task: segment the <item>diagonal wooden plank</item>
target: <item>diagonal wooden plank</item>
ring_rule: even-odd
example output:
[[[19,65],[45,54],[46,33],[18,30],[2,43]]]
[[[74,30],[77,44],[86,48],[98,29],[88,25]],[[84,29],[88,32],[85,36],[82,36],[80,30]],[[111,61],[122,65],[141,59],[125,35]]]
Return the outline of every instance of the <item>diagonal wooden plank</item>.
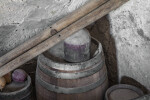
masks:
[[[61,31],[63,29],[72,23],[76,21],[92,11],[103,4],[109,0],[92,0],[90,1],[83,6],[78,9],[72,13],[71,13],[57,22],[52,25],[52,26],[47,28],[47,29],[43,30],[45,31],[41,33],[32,38],[16,48],[4,55],[5,56],[0,57],[0,67],[7,63],[13,59],[17,57],[33,47],[37,45],[43,41],[47,39],[53,35],[57,32]],[[54,29],[56,30],[53,30]]]
[[[100,18],[107,14],[111,11],[117,8],[129,0],[111,0],[107,2],[90,13],[83,17],[77,21],[73,23],[61,31],[59,32],[55,35],[54,35],[48,39],[44,41],[38,45],[34,47],[28,51],[21,55],[16,58],[3,66],[0,69],[0,76],[2,76],[13,70],[17,68],[28,61],[35,57],[44,52],[55,45],[56,44],[60,42],[71,35],[75,32],[81,29],[94,22]]]

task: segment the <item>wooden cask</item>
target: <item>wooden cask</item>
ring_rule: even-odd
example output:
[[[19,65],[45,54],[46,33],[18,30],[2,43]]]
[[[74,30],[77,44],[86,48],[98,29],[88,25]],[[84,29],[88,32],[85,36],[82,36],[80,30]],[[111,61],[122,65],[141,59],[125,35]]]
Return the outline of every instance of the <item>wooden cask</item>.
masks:
[[[104,57],[101,44],[96,40],[92,38],[91,49],[91,59],[84,62],[78,63],[70,63],[66,62],[62,59],[56,57],[48,52],[42,53],[44,54],[39,55],[36,73],[36,90],[37,100],[103,100],[104,95],[106,90],[108,87],[107,69],[106,69]]]
[[[30,76],[28,76],[26,82],[25,81],[25,86],[22,88],[18,90],[10,92],[6,91],[8,92],[0,92],[0,100],[34,100],[32,94],[32,89],[31,80]]]

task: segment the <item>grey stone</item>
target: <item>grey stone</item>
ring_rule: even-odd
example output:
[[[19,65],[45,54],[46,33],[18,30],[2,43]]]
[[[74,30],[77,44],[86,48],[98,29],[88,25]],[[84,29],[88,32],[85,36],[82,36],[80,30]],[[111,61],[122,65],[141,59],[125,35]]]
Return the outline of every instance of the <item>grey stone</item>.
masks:
[[[119,81],[121,81],[124,76],[132,78],[136,80],[149,89],[150,89],[150,43],[150,24],[148,23],[150,20],[150,1],[148,0],[131,0],[125,4],[121,7],[114,11],[113,11],[109,14],[109,18],[111,26],[111,34],[115,41],[117,54],[117,61],[118,65]]]

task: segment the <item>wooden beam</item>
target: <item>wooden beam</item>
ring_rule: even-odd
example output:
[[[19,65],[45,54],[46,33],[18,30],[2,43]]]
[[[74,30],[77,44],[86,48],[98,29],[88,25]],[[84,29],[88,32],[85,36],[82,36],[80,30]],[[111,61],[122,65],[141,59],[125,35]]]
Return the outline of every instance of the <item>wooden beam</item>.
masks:
[[[15,58],[24,53],[35,46],[47,39],[56,33],[60,31],[72,23],[78,20],[95,9],[103,4],[109,0],[92,0],[90,1],[83,6],[78,9],[72,13],[71,13],[57,22],[52,25],[52,26],[47,28],[47,29],[43,30],[45,31],[41,33],[32,38],[16,48],[4,55],[5,56],[0,57],[0,67],[4,65]]]
[[[51,37],[34,47],[23,54],[19,56],[13,60],[6,64],[0,68],[0,76],[2,76],[13,70],[17,68],[28,61],[35,57],[44,52],[55,45],[71,35],[75,32],[81,29],[94,22],[100,18],[107,14],[111,11],[117,8],[129,0],[111,0],[109,1],[108,1],[101,6],[96,9],[80,19],[70,25],[61,31]]]

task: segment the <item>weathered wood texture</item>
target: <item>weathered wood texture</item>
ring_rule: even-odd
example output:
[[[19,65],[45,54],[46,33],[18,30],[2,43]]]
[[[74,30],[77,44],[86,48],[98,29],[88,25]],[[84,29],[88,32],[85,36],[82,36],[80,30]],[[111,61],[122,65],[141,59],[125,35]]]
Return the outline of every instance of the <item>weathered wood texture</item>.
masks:
[[[71,35],[75,32],[81,29],[94,22],[100,18],[107,14],[111,11],[117,8],[129,0],[111,0],[107,2],[90,13],[73,23],[61,31],[41,43],[40,43],[36,46],[29,50],[23,54],[14,59],[0,68],[0,76],[2,76],[13,70],[17,68],[21,65],[25,63],[38,55],[44,52],[55,45],[56,44],[60,42]]]
[[[38,83],[36,83],[36,90],[37,100],[103,100],[103,97],[105,92],[108,87],[108,80],[105,81],[105,82],[98,87],[94,89],[87,92],[80,93],[74,94],[68,94],[58,93],[50,91],[43,87]],[[45,81],[49,82],[49,84],[53,84],[57,86],[62,86],[67,89],[67,88],[71,88],[80,87],[82,86],[91,84],[95,82],[99,79],[99,77],[103,76],[102,73],[105,72],[106,72],[106,68],[104,65],[104,68],[100,71],[91,76],[79,79],[69,80],[58,79],[53,77],[50,77],[44,73],[39,70],[39,68],[37,68],[37,72],[38,70],[41,76],[44,80]]]
[[[90,60],[80,63],[68,63],[59,58],[55,58],[55,55],[50,54],[49,52],[46,52],[42,54],[38,57],[38,64],[36,74],[36,86],[37,100],[103,100],[105,92],[106,91],[108,87],[108,83],[107,70],[105,64],[105,62],[101,44],[97,45],[99,43],[95,41],[97,43],[92,42],[92,48],[95,48],[95,50],[92,50],[91,54],[96,54],[91,56]],[[97,53],[97,54],[94,53],[98,52]],[[61,62],[59,61],[62,60]]]
[[[50,27],[49,27],[46,29],[40,34],[39,34],[36,36],[32,38],[16,48],[9,52],[5,55],[1,57],[0,58],[0,67],[7,63],[13,59],[17,57],[25,52],[38,44],[47,39],[53,35],[57,32],[61,31],[63,29],[72,23],[76,21],[92,11],[107,1],[109,0],[93,0],[89,2],[83,6],[72,13],[71,13],[57,22],[55,23]],[[54,29],[56,30],[53,30]]]

